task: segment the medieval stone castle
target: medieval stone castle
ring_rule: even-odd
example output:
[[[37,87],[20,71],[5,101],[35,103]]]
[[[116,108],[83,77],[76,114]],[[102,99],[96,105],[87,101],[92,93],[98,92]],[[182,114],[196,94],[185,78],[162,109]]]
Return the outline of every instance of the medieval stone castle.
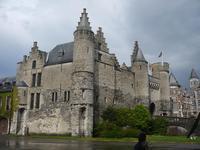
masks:
[[[176,111],[172,111],[171,107],[173,99],[178,104],[177,93],[182,90],[179,85],[173,74],[169,76],[169,64],[166,62],[158,62],[151,65],[151,75],[149,72],[149,65],[145,58],[136,40],[131,57],[131,67],[124,64],[120,66],[115,55],[110,53],[101,28],[95,33],[92,31],[88,17],[85,9],[84,9],[77,27],[74,33],[74,38],[72,42],[60,44],[54,47],[49,53],[40,50],[36,41],[33,46],[28,56],[25,55],[22,61],[18,63],[16,78],[16,84],[18,88],[18,92],[20,97],[19,110],[14,114],[11,130],[11,132],[24,135],[27,131],[30,133],[64,134],[69,133],[73,136],[81,135],[86,136],[91,136],[93,132],[93,127],[100,119],[101,113],[107,106],[122,107],[132,107],[138,104],[143,104],[146,106],[155,105],[156,110],[154,115],[171,115],[176,114],[177,116],[181,115],[178,106]],[[193,104],[187,103],[188,108]],[[199,87],[199,79],[198,84]]]

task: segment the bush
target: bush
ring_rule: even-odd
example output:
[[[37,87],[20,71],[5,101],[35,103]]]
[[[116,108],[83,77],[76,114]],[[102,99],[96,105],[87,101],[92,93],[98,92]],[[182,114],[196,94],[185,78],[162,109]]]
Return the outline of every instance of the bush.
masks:
[[[130,137],[137,137],[138,135],[141,131],[139,129],[133,128],[123,128],[119,127],[116,125],[107,121],[103,121],[103,122],[97,125],[96,126],[94,129],[94,137],[100,137],[113,138]]]
[[[149,126],[152,125],[152,124],[149,125],[150,117],[151,119],[150,114],[148,110],[145,106],[141,105],[137,105],[136,107],[131,109],[127,108],[119,108],[109,107],[103,112],[102,116],[103,122],[95,126],[94,133],[93,135],[97,137],[111,137],[115,138],[120,137],[137,137],[137,136],[141,131],[141,130],[145,132],[148,131],[149,131]],[[129,128],[123,129],[123,127],[131,127]]]
[[[113,138],[121,138],[122,136],[121,131],[119,130],[114,129],[112,130],[105,130],[101,131],[99,137]]]
[[[116,109],[112,107],[108,107],[103,113],[102,115],[102,119],[105,121],[114,122],[116,122],[118,116],[117,115],[117,109]]]
[[[141,130],[132,128],[130,129],[125,129],[121,131],[122,137],[132,137],[137,138],[138,136],[141,132]]]
[[[101,132],[105,131],[118,130],[120,130],[120,128],[114,124],[108,121],[104,121],[101,123],[97,124],[95,128],[94,129],[94,134],[93,132],[94,137],[100,137],[103,135],[101,134],[105,134]]]
[[[151,129],[152,133],[153,134],[165,135],[167,130],[168,122],[165,118],[159,117],[160,118],[156,118],[152,120],[152,125],[151,123],[152,127]]]

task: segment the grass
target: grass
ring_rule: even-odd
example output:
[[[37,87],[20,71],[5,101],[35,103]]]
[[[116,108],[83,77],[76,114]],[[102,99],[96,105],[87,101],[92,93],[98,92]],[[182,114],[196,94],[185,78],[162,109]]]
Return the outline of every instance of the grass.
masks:
[[[200,136],[199,138],[198,136],[196,140],[192,140],[188,138],[185,137],[187,136],[169,136],[153,135],[149,135],[147,138],[147,140],[153,143],[155,142],[159,142],[160,144],[160,142],[169,143],[185,143],[190,144],[199,143],[200,145]]]
[[[85,141],[91,141],[108,142],[136,142],[138,141],[137,138],[102,138],[84,137],[73,137],[61,135],[35,135],[35,134],[28,137],[32,138],[47,139],[68,140]],[[147,141],[151,143],[177,143],[194,144],[200,144],[200,137],[196,137],[198,138],[196,140],[192,140],[187,138],[184,136],[170,136],[152,135],[148,135],[147,137]]]

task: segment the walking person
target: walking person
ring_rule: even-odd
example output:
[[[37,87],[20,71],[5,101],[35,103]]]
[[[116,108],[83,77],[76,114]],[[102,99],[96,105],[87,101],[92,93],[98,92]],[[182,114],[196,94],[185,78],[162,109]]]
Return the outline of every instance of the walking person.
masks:
[[[134,150],[149,150],[148,143],[146,141],[146,134],[144,133],[140,133],[138,137],[138,143],[136,143],[135,147],[134,145]]]

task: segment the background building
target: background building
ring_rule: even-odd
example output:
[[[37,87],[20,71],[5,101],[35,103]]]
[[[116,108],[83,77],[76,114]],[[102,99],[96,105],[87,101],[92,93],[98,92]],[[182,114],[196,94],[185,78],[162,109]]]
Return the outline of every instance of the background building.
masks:
[[[13,78],[6,78],[0,79],[0,134],[6,134],[8,133],[10,117],[12,117],[13,109],[14,105],[13,101],[15,86],[15,77],[11,77]]]

